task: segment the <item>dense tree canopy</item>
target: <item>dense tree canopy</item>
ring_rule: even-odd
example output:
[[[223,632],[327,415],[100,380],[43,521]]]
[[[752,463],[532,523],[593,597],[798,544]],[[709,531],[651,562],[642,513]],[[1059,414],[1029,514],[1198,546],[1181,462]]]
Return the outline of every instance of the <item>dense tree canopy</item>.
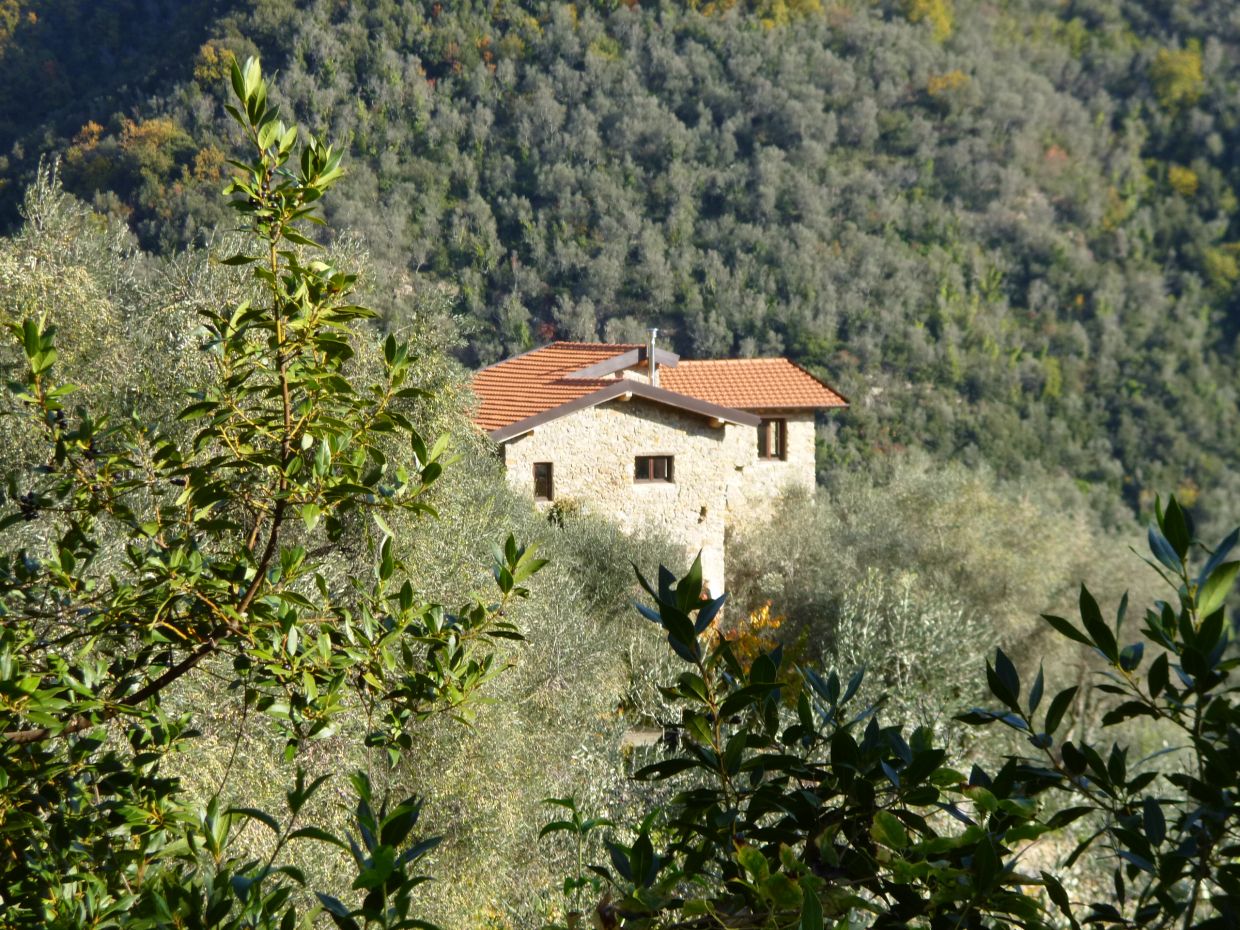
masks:
[[[506,490],[489,447],[463,418],[460,370],[443,360],[445,300],[485,321],[489,303],[472,303],[498,280],[467,263],[424,273],[394,263],[393,242],[379,240],[381,315],[361,308],[357,241],[315,242],[323,194],[342,181],[339,150],[280,121],[257,64],[203,48],[199,66],[229,71],[244,148],[226,189],[242,230],[209,230],[206,206],[178,234],[157,211],[186,208],[221,159],[200,148],[178,191],[160,185],[197,134],[175,111],[86,127],[65,156],[66,172],[142,164],[132,212],[114,195],[84,209],[44,166],[23,201],[21,232],[0,242],[0,322],[4,323],[0,526],[0,925],[7,927],[427,928],[441,912],[452,925],[581,927],[588,906],[595,926],[647,929],[998,926],[1048,930],[1064,925],[1231,927],[1238,919],[1235,651],[1227,616],[1240,529],[1211,547],[1175,498],[1154,507],[1149,562],[1173,592],[1146,609],[1141,641],[1134,641],[1124,595],[1112,624],[1083,587],[1076,621],[1045,617],[1060,637],[1090,648],[1101,687],[1082,676],[1043,705],[1047,674],[998,650],[984,672],[993,699],[956,719],[1005,726],[1027,747],[944,745],[944,710],[978,691],[957,667],[1011,632],[1017,610],[1060,599],[1064,574],[1104,569],[1115,539],[1054,483],[1006,482],[987,469],[935,468],[930,457],[889,456],[887,477],[834,471],[816,509],[787,500],[778,546],[745,539],[737,574],[746,599],[774,596],[797,610],[786,634],[768,606],[721,621],[725,598],[703,599],[700,564],[643,578],[645,633],[616,625],[629,564],[658,552],[577,514],[544,519]],[[633,23],[761,36],[829,14],[812,4],[757,3]],[[1148,75],[1161,106],[1183,112],[1204,100],[1205,53],[1191,43],[1155,54]],[[570,47],[581,35],[619,55],[626,12],[567,9],[521,24]],[[492,594],[478,595],[477,551],[509,520],[550,542],[564,566],[531,578],[545,563],[511,537],[493,549]],[[628,781],[615,754],[625,714],[662,725],[664,747]],[[958,35],[953,6],[916,0],[896,12],[939,44]],[[136,248],[124,218],[156,245],[200,227],[211,246],[155,257]],[[559,813],[535,838],[531,799],[549,783],[581,794],[548,799]],[[44,20],[12,2],[0,7],[4,43]],[[425,837],[413,789],[441,808],[446,838]],[[815,665],[874,660],[879,689]],[[494,706],[467,739],[446,722],[472,714],[485,689]],[[1186,198],[1200,190],[1202,172],[1180,165],[1167,182]],[[440,483],[452,437],[456,436],[465,486]],[[724,211],[688,224],[686,235],[741,227]],[[516,602],[542,594],[523,648]],[[1175,733],[1176,745],[1138,760],[1136,749]],[[934,92],[967,87],[962,72],[937,77]],[[431,866],[451,883],[427,894],[422,871]],[[832,567],[804,542],[848,554]],[[1001,279],[992,282],[992,312],[1010,296]],[[1051,870],[1030,871],[1036,841]],[[484,357],[489,343],[477,337],[463,355]],[[570,840],[547,857],[538,839]],[[1098,729],[1123,728],[1108,751]],[[519,656],[527,669],[493,682]],[[671,649],[652,655],[651,633]]]
[[[0,128],[10,199],[43,153],[62,152],[67,186],[128,221],[147,245],[172,250],[219,223],[221,77],[231,56],[258,51],[279,71],[276,92],[302,118],[349,142],[355,161],[331,218],[361,233],[397,291],[448,293],[471,335],[462,360],[482,363],[551,338],[625,338],[658,323],[681,351],[700,355],[785,353],[839,384],[855,406],[824,438],[822,466],[860,461],[907,444],[1011,474],[1046,465],[1149,505],[1148,489],[1176,475],[1182,498],[1235,488],[1236,385],[1240,230],[1237,226],[1240,25],[1230,4],[1119,0],[982,2],[618,3],[262,2],[110,5],[16,0],[5,7],[0,81],[7,90]]]

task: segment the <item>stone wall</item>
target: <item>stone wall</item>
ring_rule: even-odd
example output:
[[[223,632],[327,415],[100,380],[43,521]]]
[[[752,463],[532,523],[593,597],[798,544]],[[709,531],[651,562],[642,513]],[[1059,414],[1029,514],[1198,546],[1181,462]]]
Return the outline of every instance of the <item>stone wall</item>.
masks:
[[[724,537],[726,526],[769,518],[774,500],[790,485],[812,489],[815,481],[814,446],[815,426],[812,412],[769,414],[787,419],[786,460],[758,460],[756,429],[732,424],[713,426],[700,416],[638,398],[627,401],[613,401],[558,418],[506,443],[504,457],[510,484],[532,496],[534,492],[534,463],[552,462],[555,501],[576,504],[582,511],[607,517],[627,532],[653,528],[684,547],[689,558],[701,550],[704,577],[712,592],[724,591]],[[634,480],[635,456],[666,455],[674,456],[673,482],[638,482]]]
[[[750,454],[746,464],[732,475],[728,490],[728,525],[738,525],[770,519],[775,501],[789,486],[813,492],[816,480],[815,445],[816,427],[813,411],[771,411],[758,414],[762,416],[785,419],[786,423],[786,457],[782,459],[758,459],[756,431],[746,427],[728,427],[735,430],[744,430],[749,434]]]
[[[617,523],[625,532],[654,528],[684,546],[690,556],[701,550],[705,578],[713,593],[724,590],[724,537],[729,481],[754,456],[756,437],[753,428],[728,426],[712,427],[705,418],[636,398],[626,401],[614,401],[566,415],[506,443],[505,460],[510,484],[532,496],[534,462],[552,462],[554,471],[554,496],[557,501],[577,503],[584,512],[597,513]],[[666,455],[674,456],[673,482],[636,482],[634,478],[635,456]]]

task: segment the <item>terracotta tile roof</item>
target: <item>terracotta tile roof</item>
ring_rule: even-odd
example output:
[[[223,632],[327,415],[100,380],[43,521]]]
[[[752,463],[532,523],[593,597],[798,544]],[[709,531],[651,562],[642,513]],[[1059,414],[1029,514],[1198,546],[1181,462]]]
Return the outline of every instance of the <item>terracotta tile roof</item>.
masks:
[[[506,360],[477,372],[471,385],[481,403],[474,420],[485,430],[491,431],[511,424],[597,391],[614,382],[602,379],[567,379],[571,373],[641,347],[636,344],[613,344],[557,342]]]
[[[471,387],[481,402],[474,421],[489,433],[577,400],[616,383],[612,378],[571,378],[572,373],[644,347],[639,344],[613,344],[557,342],[485,368],[475,374]],[[661,389],[731,410],[789,409],[815,409],[847,406],[846,400],[799,366],[783,358],[681,361],[675,367],[664,366],[659,369]]]
[[[677,367],[659,369],[660,387],[723,406],[745,410],[772,409],[822,409],[848,406],[846,400],[803,368],[784,358],[681,361]]]

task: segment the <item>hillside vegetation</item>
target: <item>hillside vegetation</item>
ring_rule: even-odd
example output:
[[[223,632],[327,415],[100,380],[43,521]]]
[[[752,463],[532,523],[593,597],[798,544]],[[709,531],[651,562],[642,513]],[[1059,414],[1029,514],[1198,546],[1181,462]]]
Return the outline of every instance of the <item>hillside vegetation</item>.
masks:
[[[1237,221],[1240,19],[1229,2],[896,0],[706,3],[370,2],[92,3],[81,0],[8,0],[0,9],[0,151],[6,156],[5,217],[16,222],[15,199],[41,156],[61,152],[67,188],[128,222],[148,247],[168,252],[203,236],[224,218],[216,194],[227,169],[221,139],[224,77],[230,56],[259,52],[276,75],[275,93],[299,119],[350,145],[352,162],[329,219],[360,234],[393,294],[445,296],[470,338],[461,360],[479,364],[551,339],[630,339],[651,323],[692,356],[785,353],[836,383],[855,405],[824,437],[821,465],[860,464],[905,445],[1014,477],[1046,467],[1107,488],[1145,511],[1154,487],[1175,486],[1189,505],[1203,489],[1222,518],[1235,497],[1240,250]]]
[[[0,468],[0,928],[435,930],[433,925],[556,930],[819,930],[857,927],[1216,928],[1240,924],[1236,655],[1227,610],[1239,572],[1240,528],[1212,546],[1174,496],[1158,502],[1146,538],[1161,599],[1145,585],[1106,619],[1129,570],[1114,554],[1123,541],[1064,477],[1016,480],[920,454],[886,455],[879,470],[833,469],[813,508],[790,496],[772,529],[735,539],[733,607],[704,595],[700,558],[678,576],[664,540],[626,538],[603,521],[565,511],[548,520],[506,487],[492,445],[469,424],[466,373],[446,355],[459,338],[444,314],[460,284],[411,289],[372,267],[353,235],[319,243],[316,212],[343,177],[340,149],[282,121],[257,60],[230,65],[233,173],[225,192],[237,228],[168,256],[143,250],[118,216],[82,205],[44,168],[23,196],[20,230],[0,240]],[[1068,601],[1064,578],[1099,574],[1107,612],[1084,585]],[[1027,616],[1048,605],[1056,641],[1030,634]],[[1002,737],[970,738],[957,724],[999,727]],[[793,10],[750,10],[774,30]],[[943,38],[943,8],[922,19]]]

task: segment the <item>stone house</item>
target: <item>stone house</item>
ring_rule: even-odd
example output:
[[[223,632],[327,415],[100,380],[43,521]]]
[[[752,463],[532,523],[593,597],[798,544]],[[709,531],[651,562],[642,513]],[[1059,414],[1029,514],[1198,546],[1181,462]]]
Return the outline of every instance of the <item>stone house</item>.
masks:
[[[723,590],[725,530],[742,522],[764,519],[781,492],[790,486],[812,489],[815,483],[815,418],[819,411],[847,406],[846,399],[802,368],[784,358],[685,360],[656,346],[654,330],[647,345],[556,342],[476,372],[472,386],[480,402],[474,421],[499,444],[510,483],[548,509],[556,502],[607,516],[627,532],[646,527],[656,528],[702,557],[704,578],[712,591]]]

